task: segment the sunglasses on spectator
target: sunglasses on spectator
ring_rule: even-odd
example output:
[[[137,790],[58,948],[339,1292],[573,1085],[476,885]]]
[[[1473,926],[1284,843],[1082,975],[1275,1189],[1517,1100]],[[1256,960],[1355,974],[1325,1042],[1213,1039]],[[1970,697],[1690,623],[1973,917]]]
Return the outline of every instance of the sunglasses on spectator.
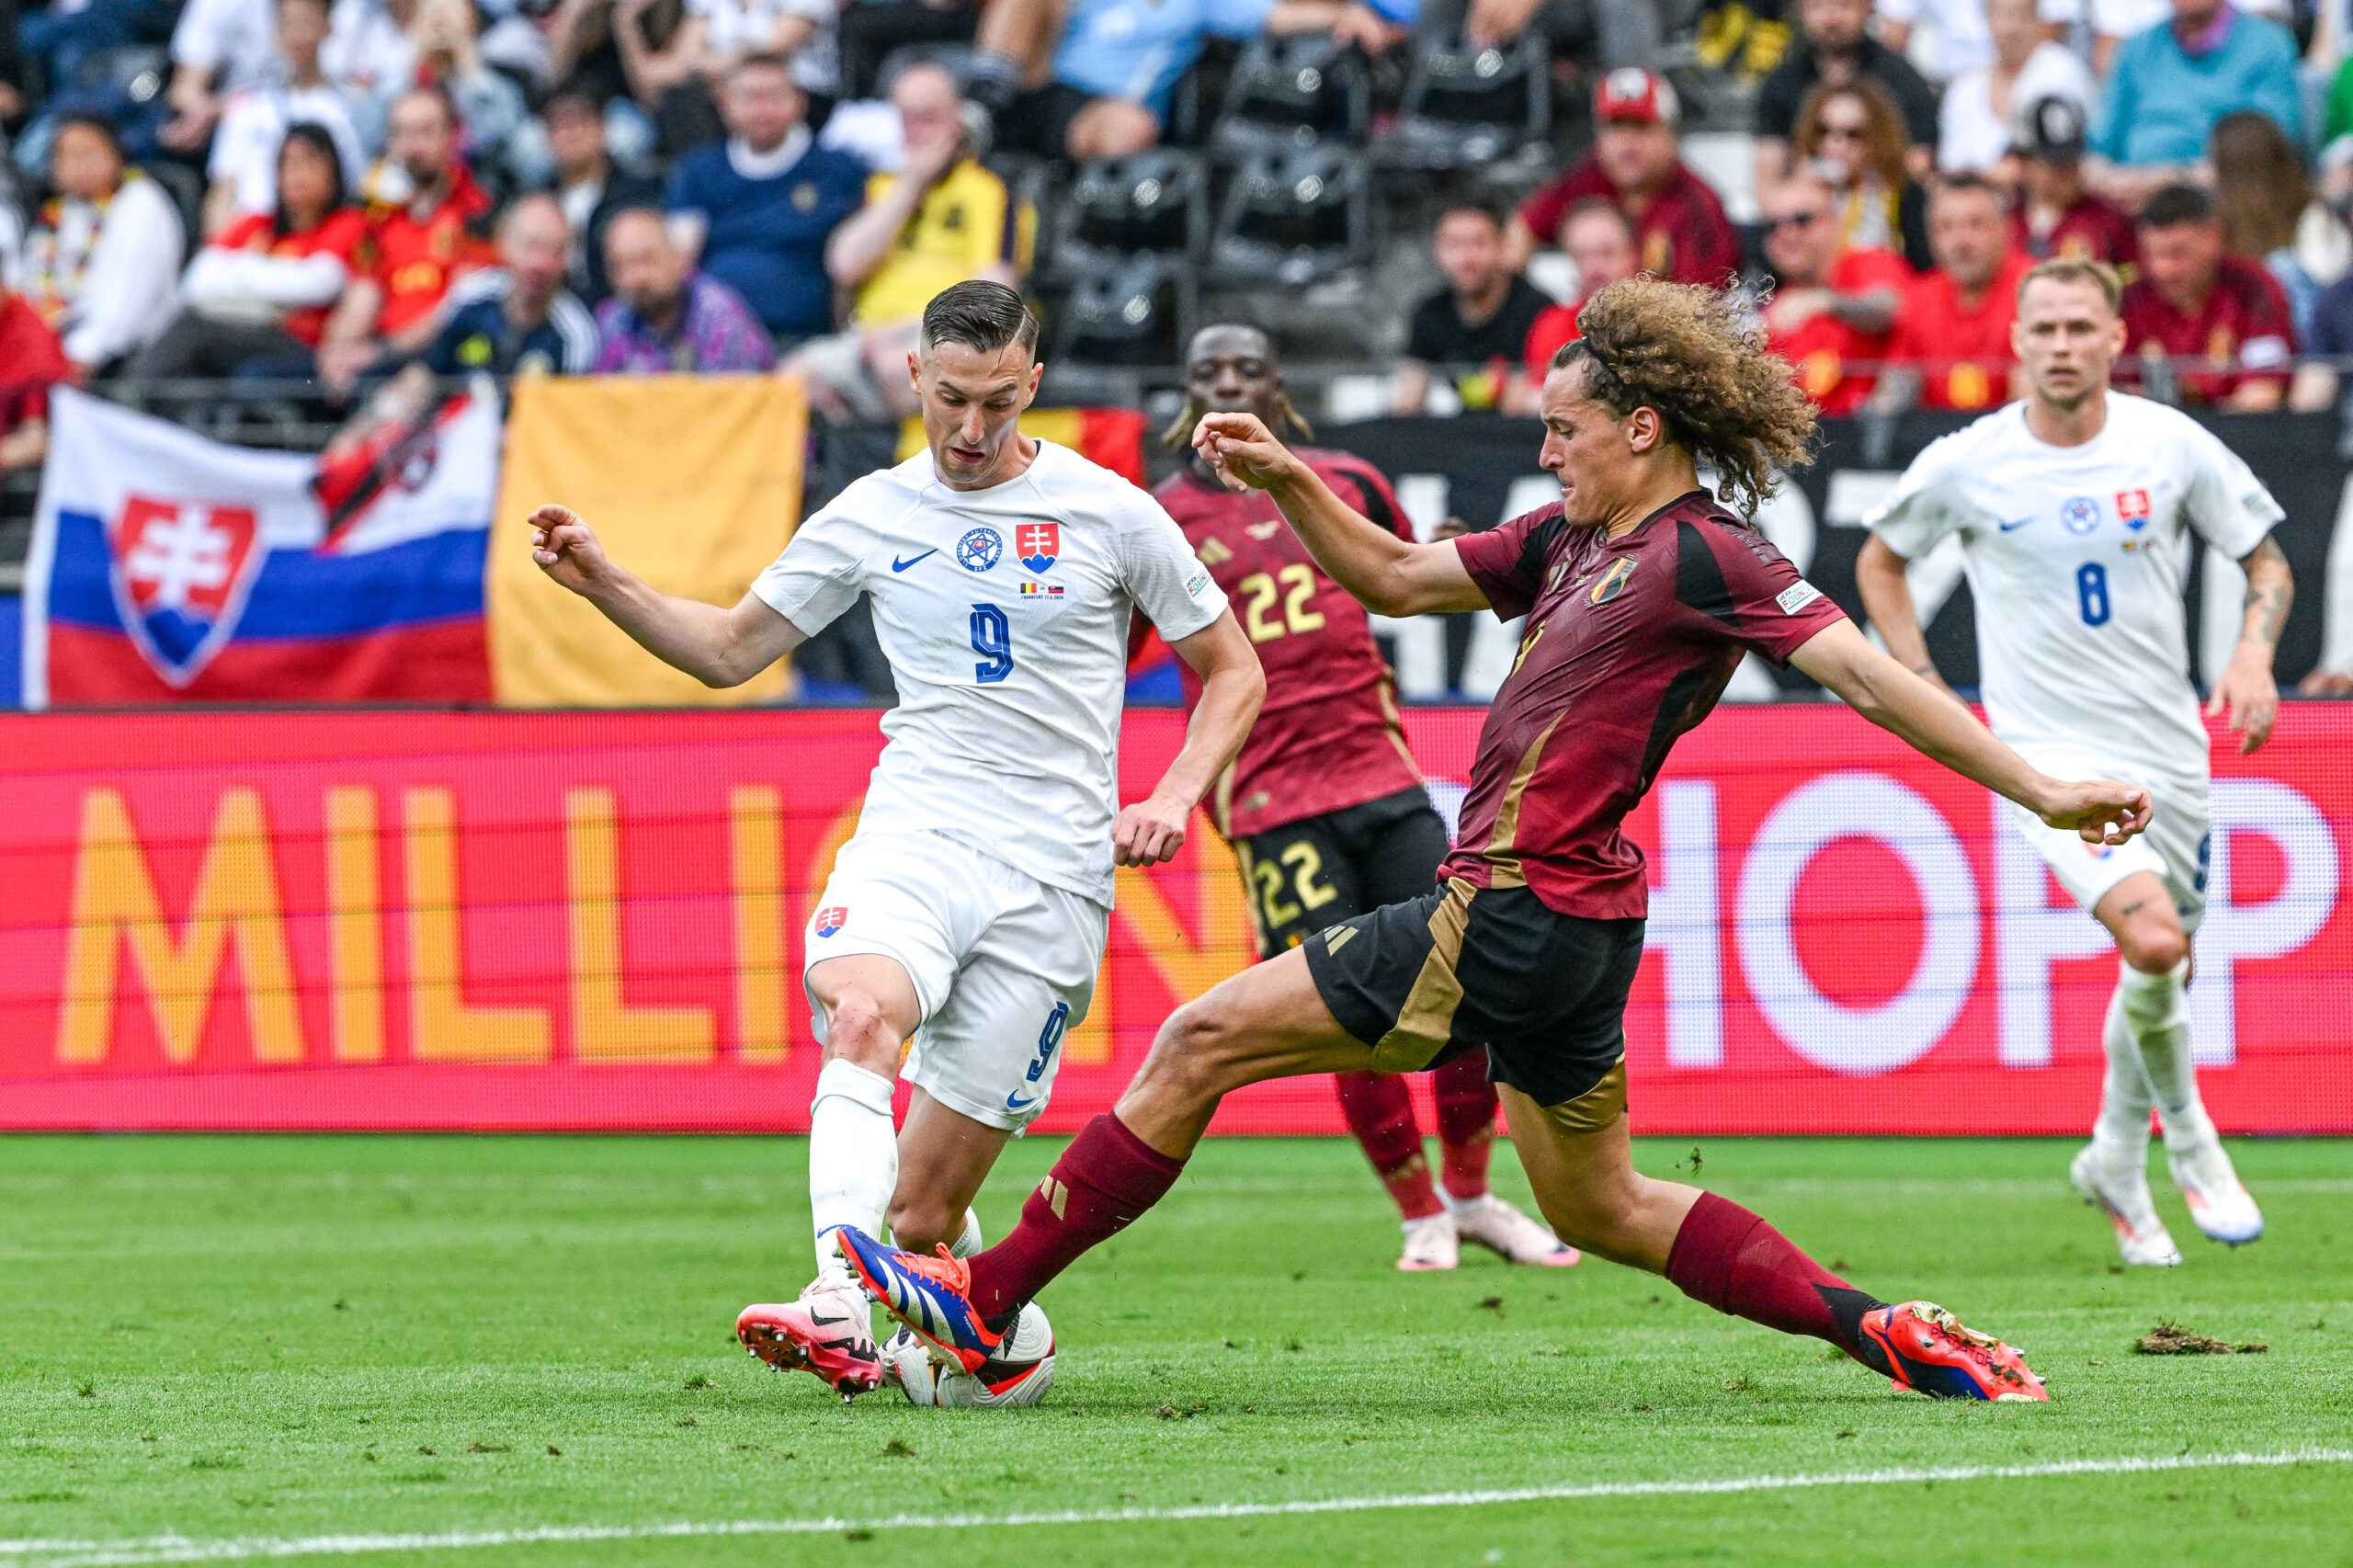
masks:
[[[1817,136],[1822,140],[1843,139],[1862,140],[1867,132],[1867,126],[1860,122],[1817,122],[1816,131]]]
[[[1785,229],[1805,230],[1826,218],[1827,213],[1816,210],[1803,210],[1784,215],[1768,221],[1766,226],[1768,232],[1777,233]]]

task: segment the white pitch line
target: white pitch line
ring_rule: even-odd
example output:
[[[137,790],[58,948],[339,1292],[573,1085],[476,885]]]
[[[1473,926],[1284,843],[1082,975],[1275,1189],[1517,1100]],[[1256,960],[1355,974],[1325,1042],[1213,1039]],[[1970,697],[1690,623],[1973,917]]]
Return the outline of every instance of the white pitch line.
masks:
[[[201,1540],[172,1536],[111,1541],[51,1540],[0,1540],[0,1559],[22,1568],[132,1568],[142,1565],[676,1538],[822,1534],[851,1530],[929,1530],[1222,1519],[1603,1498],[1701,1495],[1830,1487],[2137,1474],[2222,1468],[2265,1468],[2353,1462],[2353,1449],[2311,1448],[2276,1452],[2120,1457],[2025,1465],[1914,1468],[1686,1481],[1598,1483],[1365,1497],[987,1515],[903,1515],[867,1519],[815,1518],[598,1526],[551,1526],[520,1529]]]

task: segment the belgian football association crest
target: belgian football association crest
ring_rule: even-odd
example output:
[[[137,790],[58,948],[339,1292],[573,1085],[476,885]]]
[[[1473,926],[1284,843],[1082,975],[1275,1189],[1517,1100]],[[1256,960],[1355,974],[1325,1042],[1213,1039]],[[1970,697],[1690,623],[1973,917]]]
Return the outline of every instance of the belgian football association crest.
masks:
[[[828,906],[819,910],[815,917],[815,932],[819,937],[830,937],[839,932],[846,926],[847,915],[847,906]]]
[[[256,516],[253,508],[159,499],[136,494],[126,496],[119,515],[108,520],[111,585],[124,626],[146,660],[170,686],[188,686],[233,635],[255,576],[268,552],[260,540]]]
[[[1017,555],[1022,565],[1035,574],[1043,574],[1054,564],[1060,553],[1059,524],[1052,522],[1027,522],[1016,528]]]

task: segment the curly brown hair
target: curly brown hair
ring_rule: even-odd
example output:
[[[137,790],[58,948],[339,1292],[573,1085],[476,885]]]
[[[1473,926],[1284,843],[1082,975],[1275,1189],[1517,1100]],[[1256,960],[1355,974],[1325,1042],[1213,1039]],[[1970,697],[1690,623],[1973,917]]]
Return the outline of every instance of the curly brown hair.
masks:
[[[1729,293],[1641,277],[1608,286],[1589,298],[1576,316],[1581,335],[1554,355],[1552,369],[1585,361],[1584,394],[1621,418],[1646,405],[1659,414],[1669,440],[1718,473],[1718,498],[1745,515],[1779,488],[1779,472],[1809,462],[1816,412],[1782,361],[1767,353],[1760,335],[1744,324],[1739,302]]]

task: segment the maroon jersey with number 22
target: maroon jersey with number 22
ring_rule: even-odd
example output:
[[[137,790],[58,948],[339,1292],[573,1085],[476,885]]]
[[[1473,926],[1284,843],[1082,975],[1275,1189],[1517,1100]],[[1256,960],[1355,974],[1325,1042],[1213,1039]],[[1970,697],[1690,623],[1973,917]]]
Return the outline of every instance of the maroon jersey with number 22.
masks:
[[[1779,662],[1843,615],[1767,540],[1696,491],[1665,506],[1614,541],[1599,527],[1570,528],[1558,503],[1456,543],[1463,565],[1501,619],[1527,616],[1516,665],[1495,697],[1480,740],[1455,850],[1439,872],[1483,887],[1527,886],[1555,913],[1590,918],[1638,917],[1647,913],[1644,856],[1620,831],[1621,821],[1647,791],[1674,741],[1708,715],[1746,649]]]
[[[1264,704],[1243,750],[1212,795],[1213,819],[1228,837],[1249,837],[1288,824],[1378,800],[1423,782],[1404,741],[1388,669],[1362,607],[1318,569],[1269,496],[1259,491],[1234,493],[1203,478],[1188,463],[1154,492],[1229,598],[1260,660],[1268,686]],[[1413,533],[1386,480],[1372,465],[1349,454],[1302,448],[1294,451],[1342,500],[1378,525],[1410,540]],[[1181,671],[1188,712],[1200,698],[1199,680],[1188,666]]]

